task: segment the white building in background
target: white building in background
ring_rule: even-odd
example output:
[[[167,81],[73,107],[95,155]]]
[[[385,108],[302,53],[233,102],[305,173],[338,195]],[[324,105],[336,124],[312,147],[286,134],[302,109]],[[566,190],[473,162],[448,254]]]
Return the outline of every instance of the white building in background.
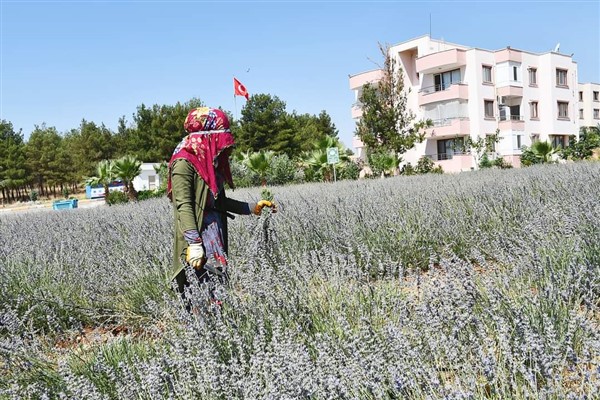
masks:
[[[600,123],[600,84],[594,83],[580,83],[578,86],[578,98],[579,104],[578,111],[579,125],[582,127],[597,127]]]
[[[133,179],[133,185],[136,191],[147,190],[154,190],[160,188],[160,178],[158,173],[156,172],[155,167],[158,168],[160,164],[148,163],[143,163],[141,167],[141,174]]]
[[[474,157],[461,151],[466,136],[474,139],[499,132],[501,140],[496,146],[494,156],[499,156],[515,166],[520,166],[521,146],[530,146],[534,140],[550,141],[556,146],[568,144],[569,136],[579,134],[579,112],[577,74],[577,65],[571,57],[554,51],[538,54],[510,48],[493,51],[469,47],[432,39],[427,35],[391,47],[389,51],[403,69],[405,89],[411,89],[407,96],[408,106],[419,119],[432,119],[434,126],[426,130],[425,140],[403,155],[404,161],[415,165],[422,156],[430,157],[447,172],[458,172],[477,168]],[[352,107],[352,117],[358,120],[362,114],[359,100],[364,83],[379,81],[382,72],[378,70],[361,73],[350,77],[350,89],[354,90],[356,101]],[[354,144],[356,154],[364,157],[364,145],[355,137]]]

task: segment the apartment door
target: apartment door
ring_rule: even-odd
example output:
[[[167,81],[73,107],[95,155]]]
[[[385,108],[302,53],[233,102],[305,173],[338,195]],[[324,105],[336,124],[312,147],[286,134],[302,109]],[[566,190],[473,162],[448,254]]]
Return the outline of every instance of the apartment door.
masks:
[[[447,160],[452,159],[454,154],[462,154],[464,151],[464,138],[460,137],[460,138],[453,139],[437,140],[437,148],[438,152],[437,159],[440,160]]]
[[[156,189],[156,176],[152,175],[149,175],[148,178],[148,182],[149,190],[153,190]]]
[[[507,119],[506,116],[506,107],[502,106],[499,111],[499,117],[501,121],[505,121]]]

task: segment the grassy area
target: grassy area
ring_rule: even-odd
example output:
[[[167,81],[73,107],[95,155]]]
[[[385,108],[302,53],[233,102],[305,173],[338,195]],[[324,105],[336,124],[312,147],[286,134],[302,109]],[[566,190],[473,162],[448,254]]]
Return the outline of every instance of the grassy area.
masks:
[[[222,290],[225,301],[221,309],[210,305],[206,288],[191,288],[195,313],[186,313],[167,281],[171,261],[172,213],[167,199],[155,199],[136,204],[56,213],[0,215],[0,398],[235,398],[406,398],[423,399],[590,398],[600,391],[600,311],[600,163],[581,163],[504,171],[494,170],[442,176],[420,176],[271,188],[281,212],[273,215],[238,217],[230,224],[231,283]],[[259,189],[229,191],[230,197],[251,201],[260,197]]]

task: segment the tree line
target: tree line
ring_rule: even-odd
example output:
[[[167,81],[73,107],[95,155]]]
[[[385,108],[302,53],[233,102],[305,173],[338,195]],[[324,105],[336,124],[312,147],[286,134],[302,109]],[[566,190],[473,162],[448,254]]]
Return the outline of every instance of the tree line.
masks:
[[[37,125],[26,141],[21,130],[16,130],[10,121],[0,120],[0,191],[4,201],[28,200],[31,191],[35,191],[41,196],[57,196],[66,191],[75,192],[80,189],[85,180],[95,174],[99,162],[129,156],[145,162],[159,163],[169,160],[173,150],[184,136],[183,123],[190,109],[205,105],[200,99],[194,98],[186,102],[169,105],[138,106],[130,121],[124,116],[119,119],[116,132],[103,125],[83,119],[78,127],[65,132],[58,132],[56,128],[45,124]],[[334,143],[339,143],[337,129],[326,111],[316,115],[288,112],[284,101],[270,94],[256,94],[251,96],[241,111],[241,118],[237,121],[229,111],[223,110],[229,115],[232,133],[236,139],[236,154],[268,151],[294,158],[314,149],[315,144],[328,138]]]

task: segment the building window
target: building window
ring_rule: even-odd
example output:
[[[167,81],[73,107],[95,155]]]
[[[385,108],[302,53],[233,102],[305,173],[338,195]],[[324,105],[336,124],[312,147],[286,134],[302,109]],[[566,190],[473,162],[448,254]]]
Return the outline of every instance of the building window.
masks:
[[[584,119],[584,111],[583,109],[579,109],[579,119]]]
[[[532,134],[531,135],[531,140],[532,144],[540,140],[540,135],[535,133],[534,133]]]
[[[518,70],[517,66],[513,66],[513,79],[511,80],[515,81],[518,81]]]
[[[488,83],[492,83],[492,70],[491,66],[484,66],[482,67],[483,77],[483,82]]]
[[[561,149],[564,145],[564,137],[561,135],[552,135],[552,147],[555,148],[555,149],[560,147]]]
[[[533,101],[531,102],[530,103],[530,118],[533,119],[538,119],[538,103],[537,101]]]
[[[435,91],[441,91],[449,88],[452,84],[456,84],[461,82],[461,78],[460,69],[449,71],[439,74],[435,74],[434,77]]]
[[[493,110],[494,101],[490,100],[484,100],[484,114],[485,118],[494,118],[494,108]]]
[[[583,92],[581,91],[579,91],[579,100],[580,102],[583,101]]]
[[[600,100],[599,95],[599,91],[593,91],[593,99],[594,101],[598,101]]]
[[[594,109],[593,112],[593,118],[596,119],[600,119],[600,109]]]
[[[516,138],[516,145],[517,143],[516,149],[521,149],[522,145],[521,139],[521,135],[517,135]]]
[[[537,86],[537,69],[535,68],[529,68],[529,84],[532,86]]]
[[[558,104],[558,118],[561,119],[568,119],[568,102],[560,102],[560,101],[556,104]]]
[[[567,70],[557,68],[556,71],[556,85],[559,86],[568,86],[567,79]]]

